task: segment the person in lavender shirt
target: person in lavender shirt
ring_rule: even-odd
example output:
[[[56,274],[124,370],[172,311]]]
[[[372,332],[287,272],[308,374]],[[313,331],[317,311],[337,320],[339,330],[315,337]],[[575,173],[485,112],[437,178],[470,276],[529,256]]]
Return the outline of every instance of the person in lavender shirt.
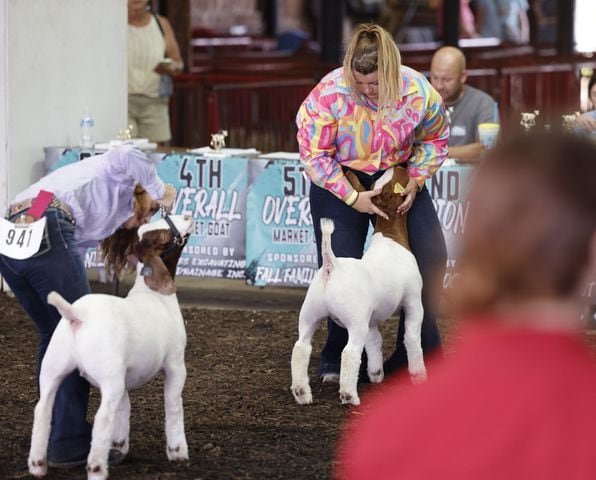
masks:
[[[49,292],[55,290],[71,303],[91,291],[85,270],[82,253],[85,247],[96,246],[103,241],[112,248],[112,263],[122,266],[124,261],[118,262],[116,256],[125,257],[126,247],[115,254],[115,239],[131,238],[123,232],[135,233],[137,227],[147,222],[158,209],[160,204],[167,208],[172,207],[177,191],[158,177],[155,164],[146,154],[132,146],[124,146],[61,168],[52,172],[17,195],[8,210],[6,218],[11,222],[32,221],[27,212],[32,202],[42,190],[53,194],[52,201],[42,214],[46,219],[46,228],[39,250],[30,258],[19,260],[0,254],[0,272],[24,309],[34,322],[40,337],[37,365],[37,373],[53,332],[61,317],[54,307],[48,305],[46,299]],[[48,449],[49,466],[66,468],[85,464],[90,446],[91,426],[86,419],[90,385],[75,371],[64,379],[57,393],[53,413],[52,429]],[[111,454],[112,464],[118,461],[115,449]]]

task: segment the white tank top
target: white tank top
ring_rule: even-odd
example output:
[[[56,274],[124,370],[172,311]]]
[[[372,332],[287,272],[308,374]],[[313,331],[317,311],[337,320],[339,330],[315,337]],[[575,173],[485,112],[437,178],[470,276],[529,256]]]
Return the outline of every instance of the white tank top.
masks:
[[[139,27],[128,25],[128,94],[139,94],[154,97],[158,97],[158,91],[160,76],[152,70],[164,59],[165,53],[165,40],[157,22],[156,18],[152,15],[149,23],[143,27]]]

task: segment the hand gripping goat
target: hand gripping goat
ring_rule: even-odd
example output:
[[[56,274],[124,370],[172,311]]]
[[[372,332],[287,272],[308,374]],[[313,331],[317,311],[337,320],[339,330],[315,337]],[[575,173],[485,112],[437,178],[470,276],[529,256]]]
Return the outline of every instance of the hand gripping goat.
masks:
[[[184,245],[184,239],[192,230],[194,223],[190,217],[177,215],[142,226],[138,229],[139,241],[134,248],[135,255],[142,262],[137,265],[137,279],[126,298],[100,294],[89,294],[70,304],[54,291],[48,295],[48,302],[58,309],[62,317],[52,337],[42,362],[40,376],[40,398],[35,408],[30,452],[28,462],[30,474],[42,478],[47,472],[47,450],[53,404],[58,387],[66,376],[77,368],[84,377],[101,391],[101,402],[94,421],[91,446],[87,461],[88,479],[102,480],[108,477],[108,454],[110,449],[116,449],[126,454],[129,448],[129,426],[130,404],[128,390],[146,383],[161,371],[165,374],[165,408],[166,452],[169,460],[183,461],[188,459],[188,450],[184,430],[182,392],[186,376],[184,357],[186,338],[184,323],[175,291],[174,278],[177,263]]]
[[[292,377],[291,391],[298,404],[308,404],[313,401],[308,375],[308,368],[312,345],[312,338],[321,320],[329,316],[339,325],[347,329],[349,338],[341,357],[339,388],[341,403],[359,405],[357,383],[363,347],[368,355],[368,375],[371,382],[377,383],[383,380],[382,338],[377,326],[392,315],[400,306],[405,312],[405,343],[408,359],[408,367],[411,378],[416,383],[426,380],[426,372],[421,345],[421,329],[423,310],[421,299],[422,279],[415,259],[409,248],[407,237],[406,216],[396,213],[396,209],[404,200],[399,194],[408,181],[406,169],[396,167],[386,172],[375,184],[375,188],[382,187],[382,192],[372,200],[380,209],[389,215],[389,221],[377,215],[375,232],[369,247],[361,259],[345,258],[336,258],[331,248],[331,235],[334,229],[333,220],[321,218],[323,264],[316,274],[307,291],[299,316],[299,337],[293,348],[291,363]],[[364,190],[355,176],[349,176],[350,180],[356,189]]]

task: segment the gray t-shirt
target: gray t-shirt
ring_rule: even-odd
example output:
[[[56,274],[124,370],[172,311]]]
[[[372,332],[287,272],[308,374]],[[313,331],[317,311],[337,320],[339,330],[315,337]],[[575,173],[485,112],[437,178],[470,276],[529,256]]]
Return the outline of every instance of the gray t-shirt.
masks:
[[[471,86],[464,85],[464,92],[461,98],[454,104],[447,107],[450,119],[450,134],[448,142],[448,146],[457,146],[464,145],[476,142],[478,137],[477,132],[477,128],[480,123],[498,123],[498,111],[496,103],[489,95]]]

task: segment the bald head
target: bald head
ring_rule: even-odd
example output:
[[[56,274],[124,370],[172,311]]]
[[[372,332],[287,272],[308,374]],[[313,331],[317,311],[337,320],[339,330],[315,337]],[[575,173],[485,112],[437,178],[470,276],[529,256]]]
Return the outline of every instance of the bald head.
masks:
[[[440,94],[447,105],[455,103],[463,95],[463,85],[467,79],[466,68],[466,61],[462,51],[454,47],[447,46],[441,48],[436,51],[431,60],[430,79],[431,83]]]
[[[437,50],[433,56],[431,62],[431,70],[434,65],[438,67],[448,67],[459,73],[463,73],[466,68],[466,62],[465,57],[462,51],[454,47],[446,46]]]

